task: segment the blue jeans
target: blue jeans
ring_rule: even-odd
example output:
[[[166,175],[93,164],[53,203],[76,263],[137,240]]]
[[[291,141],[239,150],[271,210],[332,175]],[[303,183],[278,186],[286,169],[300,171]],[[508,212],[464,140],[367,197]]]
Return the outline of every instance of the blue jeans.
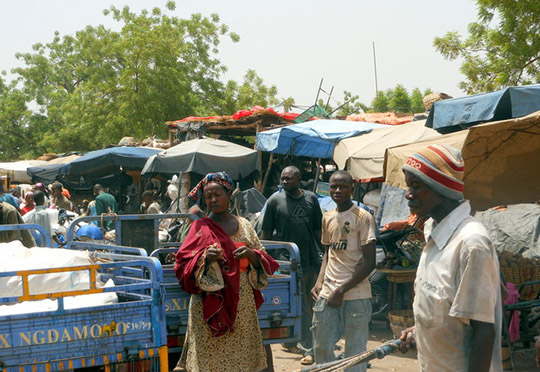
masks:
[[[336,308],[328,306],[326,299],[319,297],[313,309],[313,318],[312,325],[313,341],[315,361],[317,364],[330,362],[335,360],[334,349],[335,344],[343,337],[345,341],[345,347],[344,356],[347,357],[361,353],[365,351],[369,332],[369,323],[371,316],[371,303],[370,299],[349,300],[343,302],[341,306]],[[361,364],[347,369],[347,372],[365,372],[367,367],[366,363]]]

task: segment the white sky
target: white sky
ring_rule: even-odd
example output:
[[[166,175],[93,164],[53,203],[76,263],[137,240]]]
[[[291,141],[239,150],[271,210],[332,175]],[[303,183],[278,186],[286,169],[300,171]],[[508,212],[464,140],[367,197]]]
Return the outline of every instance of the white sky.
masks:
[[[246,69],[254,69],[269,84],[277,85],[279,98],[294,97],[297,104],[310,105],[314,102],[320,79],[324,78],[323,88],[328,91],[334,86],[334,97],[341,101],[343,89],[360,95],[360,101],[369,105],[375,94],[372,42],[376,42],[378,82],[379,89],[393,88],[397,84],[403,84],[409,91],[416,87],[445,92],[455,97],[465,95],[457,86],[462,77],[459,71],[460,61],[446,61],[432,46],[433,38],[454,30],[466,35],[467,25],[477,19],[474,0],[455,0],[451,2],[436,0],[278,0],[269,1],[251,0],[179,0],[174,14],[183,18],[196,11],[203,14],[218,13],[231,30],[239,34],[241,39],[237,44],[225,38],[220,46],[220,59],[230,69],[223,78],[241,81]],[[9,70],[20,65],[14,53],[31,51],[31,46],[38,42],[46,43],[52,39],[56,29],[61,35],[71,34],[87,25],[103,24],[112,28],[119,28],[115,22],[101,13],[112,4],[118,7],[128,5],[135,11],[156,6],[164,8],[165,0],[125,0],[121,1],[105,0],[80,1],[74,0],[0,0],[0,70]]]

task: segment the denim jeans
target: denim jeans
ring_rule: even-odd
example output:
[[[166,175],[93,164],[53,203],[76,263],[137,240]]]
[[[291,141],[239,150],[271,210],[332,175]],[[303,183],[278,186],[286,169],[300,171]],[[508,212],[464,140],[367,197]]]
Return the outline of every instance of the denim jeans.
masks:
[[[340,307],[331,307],[327,305],[327,300],[323,298],[319,297],[313,309],[313,320],[312,325],[313,341],[315,361],[317,364],[330,362],[335,360],[334,349],[335,344],[343,337],[345,341],[345,347],[344,356],[347,357],[361,353],[365,351],[369,332],[369,323],[371,316],[371,303],[370,299],[349,300],[343,301]],[[367,367],[366,363],[349,368],[348,367],[347,372],[365,372]]]

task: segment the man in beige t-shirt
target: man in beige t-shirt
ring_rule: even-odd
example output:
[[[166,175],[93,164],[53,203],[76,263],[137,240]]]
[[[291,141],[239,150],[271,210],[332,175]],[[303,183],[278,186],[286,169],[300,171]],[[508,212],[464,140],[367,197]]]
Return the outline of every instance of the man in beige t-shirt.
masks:
[[[330,177],[330,194],[337,208],[324,214],[322,224],[322,243],[326,249],[317,283],[312,291],[316,301],[313,311],[313,323],[312,328],[315,360],[317,364],[331,362],[334,358],[334,345],[342,336],[345,341],[345,358],[365,351],[369,330],[368,326],[371,315],[371,288],[368,277],[375,266],[375,239],[374,220],[370,213],[353,204],[351,198],[353,180],[350,174],[344,171],[337,171]],[[366,363],[346,369],[350,372],[366,371]]]
[[[463,180],[464,164],[459,150],[443,145],[431,145],[408,158],[403,168],[408,188],[407,197],[411,212],[421,217],[430,217],[425,226],[426,245],[420,259],[415,282],[414,314],[415,326],[403,332],[402,339],[408,347],[417,342],[419,370],[443,372],[465,371],[474,372],[502,371],[500,352],[501,321],[502,317],[500,291],[499,266],[497,256],[484,227],[470,215],[471,209],[468,201],[463,200]]]

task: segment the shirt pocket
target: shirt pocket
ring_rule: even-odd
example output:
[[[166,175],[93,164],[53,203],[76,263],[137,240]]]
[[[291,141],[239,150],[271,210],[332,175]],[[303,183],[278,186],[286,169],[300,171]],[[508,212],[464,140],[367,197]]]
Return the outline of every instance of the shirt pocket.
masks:
[[[441,295],[440,294],[442,289],[432,285],[426,286],[420,286],[420,290],[416,293],[413,305],[413,309],[415,321],[425,328],[435,328],[443,325],[444,321],[445,304]]]

